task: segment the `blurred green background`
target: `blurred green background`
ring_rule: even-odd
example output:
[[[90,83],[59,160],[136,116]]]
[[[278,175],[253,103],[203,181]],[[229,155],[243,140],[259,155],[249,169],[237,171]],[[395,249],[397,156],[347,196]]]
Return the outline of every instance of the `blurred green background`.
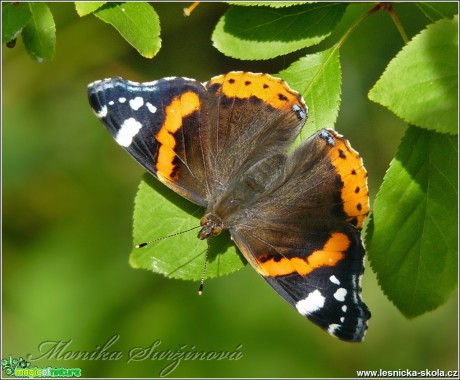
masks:
[[[365,342],[361,344],[343,343],[329,336],[300,316],[266,285],[249,266],[235,274],[207,281],[203,297],[196,296],[198,283],[169,280],[144,270],[134,270],[127,262],[132,243],[131,233],[133,201],[143,170],[112,139],[91,111],[86,96],[86,87],[91,81],[112,76],[121,76],[138,81],[147,81],[166,76],[189,76],[203,81],[232,69],[275,73],[287,67],[292,61],[314,49],[267,61],[247,62],[227,58],[213,48],[210,38],[214,26],[228,6],[222,3],[202,4],[186,19],[181,12],[188,3],[159,3],[153,4],[160,17],[163,43],[159,54],[152,60],[141,58],[113,28],[91,15],[79,19],[72,3],[50,4],[57,26],[56,56],[52,62],[38,64],[29,57],[20,40],[14,49],[3,48],[3,145],[3,290],[2,357],[39,356],[39,343],[72,340],[67,351],[94,351],[116,333],[120,338],[109,350],[124,353],[120,360],[70,360],[44,359],[31,363],[39,367],[80,367],[84,377],[157,377],[170,361],[146,360],[127,363],[129,350],[138,347],[146,348],[159,341],[156,350],[235,351],[243,352],[240,360],[183,361],[170,377],[355,377],[356,370],[375,369],[447,370],[458,369],[458,293],[437,310],[409,321],[384,297],[368,264],[363,281],[363,296],[373,314]],[[341,51],[343,98],[336,128],[347,137],[362,155],[368,171],[372,201],[406,126],[388,111],[367,99],[366,94],[403,43],[388,14],[377,13],[365,21],[351,36]],[[395,8],[410,38],[428,22],[411,4],[396,4]],[[329,47],[370,5],[351,6],[333,36],[321,44],[320,48]]]

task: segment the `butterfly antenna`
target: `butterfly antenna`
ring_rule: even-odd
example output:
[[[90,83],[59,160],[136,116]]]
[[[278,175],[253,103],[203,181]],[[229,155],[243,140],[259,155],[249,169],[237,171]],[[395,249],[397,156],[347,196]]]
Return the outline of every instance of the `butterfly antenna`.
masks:
[[[198,6],[200,2],[198,1],[199,2],[194,2],[193,4],[188,7],[183,9],[184,15],[185,16],[190,16],[190,15],[194,9]]]
[[[196,226],[189,229],[172,234],[168,235],[146,242],[139,244],[136,245],[135,248],[141,248],[153,243],[172,237],[182,234],[186,233],[193,230],[202,227],[200,226]]]
[[[198,295],[201,296],[203,292],[204,282],[206,275],[207,266],[209,249],[209,239],[207,239],[207,248],[205,254],[205,258],[202,276],[201,278],[200,285],[198,291]]]

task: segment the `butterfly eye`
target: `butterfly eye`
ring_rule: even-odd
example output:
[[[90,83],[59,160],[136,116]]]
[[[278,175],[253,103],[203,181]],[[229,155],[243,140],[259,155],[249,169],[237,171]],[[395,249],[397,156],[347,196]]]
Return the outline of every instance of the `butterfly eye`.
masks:
[[[215,235],[219,235],[222,231],[222,227],[218,226],[215,226],[212,231],[212,235],[217,236]]]
[[[206,224],[207,220],[207,219],[206,217],[202,217],[200,220],[200,225],[203,226]]]

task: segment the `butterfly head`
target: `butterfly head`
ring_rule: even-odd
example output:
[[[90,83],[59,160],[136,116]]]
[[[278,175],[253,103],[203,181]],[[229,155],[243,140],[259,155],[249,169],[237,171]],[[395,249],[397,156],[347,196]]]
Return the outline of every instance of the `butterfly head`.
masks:
[[[204,217],[201,218],[200,223],[202,228],[198,234],[199,239],[203,240],[211,236],[219,235],[223,230],[224,228],[222,220],[216,215],[211,213],[207,213]]]

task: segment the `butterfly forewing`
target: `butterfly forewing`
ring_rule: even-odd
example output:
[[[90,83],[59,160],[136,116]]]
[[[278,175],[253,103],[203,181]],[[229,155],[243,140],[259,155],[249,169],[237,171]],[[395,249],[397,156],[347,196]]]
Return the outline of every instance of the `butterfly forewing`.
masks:
[[[169,78],[147,83],[137,83],[118,78],[93,82],[88,89],[90,103],[97,115],[118,143],[138,162],[153,175],[184,197],[200,205],[205,205],[209,194],[206,173],[206,164],[203,155],[202,141],[206,139],[207,115],[207,92],[200,82],[183,78]]]

